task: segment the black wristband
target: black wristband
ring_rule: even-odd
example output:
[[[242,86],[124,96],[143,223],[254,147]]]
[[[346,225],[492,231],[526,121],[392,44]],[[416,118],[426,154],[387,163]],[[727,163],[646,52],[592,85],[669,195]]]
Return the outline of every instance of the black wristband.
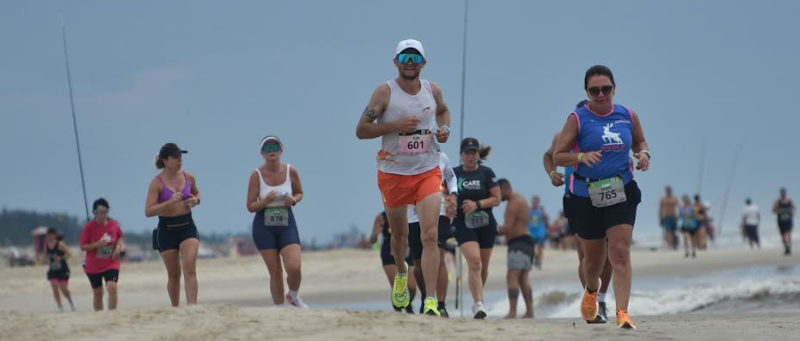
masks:
[[[482,209],[482,206],[479,199],[478,201],[477,199],[476,203],[477,209]]]

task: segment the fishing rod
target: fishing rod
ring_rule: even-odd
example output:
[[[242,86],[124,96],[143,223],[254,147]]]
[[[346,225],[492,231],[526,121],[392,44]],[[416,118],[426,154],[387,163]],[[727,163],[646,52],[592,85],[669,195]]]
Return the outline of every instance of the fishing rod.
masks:
[[[461,91],[460,106],[460,126],[459,143],[463,140],[464,136],[465,103],[465,88],[466,72],[467,50],[468,5],[470,0],[465,0],[464,9],[464,17],[463,22],[464,26],[463,30],[462,57]],[[460,310],[460,315],[464,317],[463,296],[463,262],[459,246],[456,246],[457,273],[456,288],[456,302],[455,307]]]
[[[723,202],[720,214],[720,220],[718,230],[715,235],[721,235],[722,231],[729,194],[732,187],[735,174],[739,161],[741,152],[743,148],[743,142],[740,142],[736,152],[727,185],[724,193]]]
[[[701,145],[701,150],[699,166],[697,189],[696,193],[701,195],[702,189],[704,170],[706,150],[706,138],[703,134]]]
[[[76,144],[82,189],[84,205],[85,207],[86,221],[89,222],[90,220],[84,173],[83,168],[81,151],[79,139],[76,115],[73,92],[71,77],[70,65],[68,55],[68,48],[67,44],[65,22],[63,12],[61,15],[61,28],[65,62],[71,109],[74,133]]]

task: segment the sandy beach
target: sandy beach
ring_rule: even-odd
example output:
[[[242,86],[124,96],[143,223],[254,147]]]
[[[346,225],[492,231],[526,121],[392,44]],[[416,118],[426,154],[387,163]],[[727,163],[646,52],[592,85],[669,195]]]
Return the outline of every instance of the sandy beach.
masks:
[[[143,339],[208,340],[290,339],[295,340],[446,340],[480,340],[495,338],[514,340],[561,339],[637,337],[662,340],[788,339],[797,337],[800,310],[778,313],[706,314],[653,315],[650,311],[635,311],[636,298],[632,299],[631,312],[639,330],[635,333],[618,330],[611,325],[588,326],[578,318],[538,318],[533,321],[492,319],[486,322],[455,318],[448,320],[395,314],[388,311],[389,286],[382,272],[377,254],[372,251],[342,250],[304,254],[302,296],[309,306],[325,308],[305,310],[273,307],[269,296],[267,271],[259,257],[199,260],[200,306],[169,309],[165,290],[166,274],[161,263],[123,264],[119,285],[120,295],[118,312],[97,314],[91,311],[91,294],[88,281],[77,263],[73,264],[70,285],[79,312],[58,314],[45,278],[45,268],[0,268],[0,340],[41,340],[57,338],[61,340],[139,340]],[[793,268],[799,266],[798,257],[783,257],[778,249],[766,249],[753,252],[736,249],[701,252],[696,260],[684,259],[682,253],[638,250],[632,256],[634,267],[634,292],[638,281],[683,278],[732,269],[758,267]],[[580,290],[576,274],[577,258],[573,251],[551,251],[546,254],[544,270],[531,273],[535,299],[545,301],[536,288],[557,285],[571,286],[572,291]],[[505,248],[499,246],[493,256],[486,291],[505,291]],[[385,311],[359,310],[365,303],[386,301]],[[448,302],[452,302],[455,292],[451,283]],[[452,315],[456,315],[452,303],[448,303]]]

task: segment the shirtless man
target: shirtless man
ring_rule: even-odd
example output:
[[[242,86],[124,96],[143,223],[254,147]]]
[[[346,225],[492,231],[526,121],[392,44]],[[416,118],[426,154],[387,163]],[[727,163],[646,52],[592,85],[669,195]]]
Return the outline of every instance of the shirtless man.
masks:
[[[533,319],[534,313],[532,291],[528,277],[533,264],[534,247],[533,240],[529,232],[528,225],[530,217],[529,213],[530,209],[524,196],[513,191],[509,181],[501,178],[498,182],[503,200],[508,202],[504,218],[504,225],[499,228],[499,234],[504,235],[508,245],[508,264],[507,280],[509,303],[509,313],[505,318],[510,319],[516,318],[517,304],[518,297],[521,289],[526,306],[526,312],[522,319]]]
[[[676,250],[679,244],[677,238],[676,233],[678,225],[678,219],[677,208],[679,205],[678,199],[673,195],[671,186],[667,186],[665,189],[665,196],[661,199],[659,213],[660,223],[664,231],[668,248],[672,250]]]

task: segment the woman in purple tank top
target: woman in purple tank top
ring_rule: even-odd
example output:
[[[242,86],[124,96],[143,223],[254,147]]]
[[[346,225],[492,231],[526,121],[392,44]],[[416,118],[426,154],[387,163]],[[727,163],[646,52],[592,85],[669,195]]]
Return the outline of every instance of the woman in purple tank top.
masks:
[[[168,293],[172,306],[178,307],[180,300],[180,289],[181,273],[184,277],[186,301],[188,305],[197,304],[198,288],[196,273],[196,263],[199,246],[199,235],[191,214],[192,208],[200,204],[201,195],[195,177],[190,173],[182,171],[182,157],[187,151],[181,150],[175,143],[167,143],[161,149],[155,161],[156,168],[162,170],[150,183],[145,208],[145,215],[149,217],[158,216],[158,226],[153,232],[153,248],[159,251],[166,267],[168,276]]]

